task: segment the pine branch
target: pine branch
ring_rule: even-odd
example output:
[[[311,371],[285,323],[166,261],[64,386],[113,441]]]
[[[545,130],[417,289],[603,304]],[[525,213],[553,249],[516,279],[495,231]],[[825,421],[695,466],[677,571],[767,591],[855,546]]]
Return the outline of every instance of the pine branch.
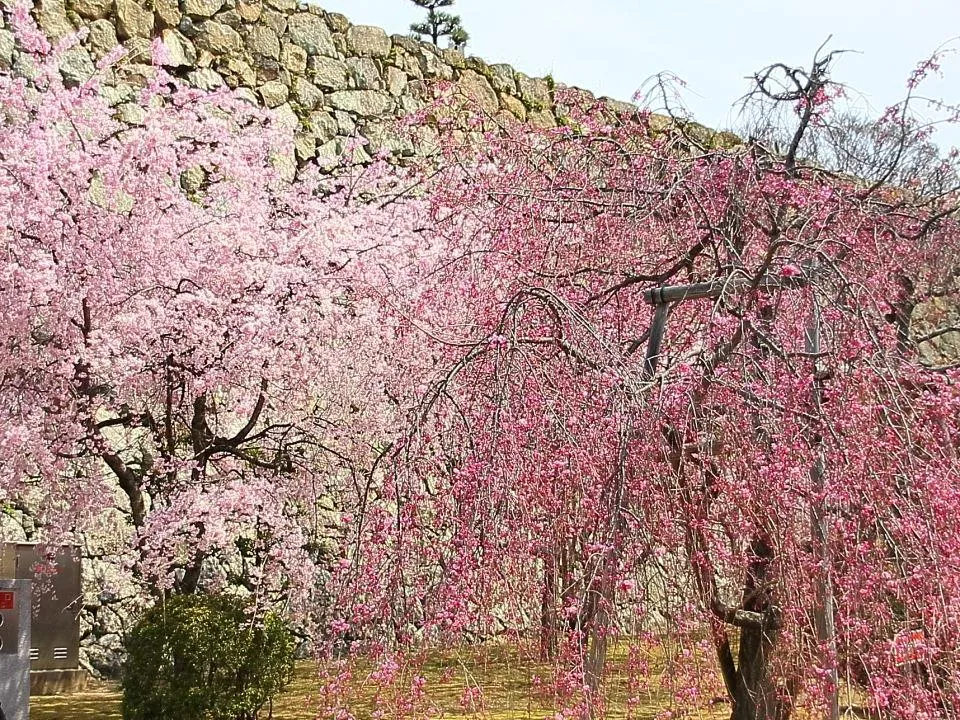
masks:
[[[469,35],[462,26],[460,16],[438,10],[438,8],[453,6],[454,0],[410,0],[428,11],[427,17],[424,21],[411,24],[410,29],[411,34],[423,40],[428,40],[438,46],[440,39],[445,37],[449,39],[449,47],[462,50],[469,39]]]

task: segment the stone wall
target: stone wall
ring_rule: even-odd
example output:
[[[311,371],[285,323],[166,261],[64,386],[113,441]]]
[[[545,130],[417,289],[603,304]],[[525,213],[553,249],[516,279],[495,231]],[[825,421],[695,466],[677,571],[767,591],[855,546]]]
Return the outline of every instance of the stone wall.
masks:
[[[351,24],[345,16],[292,0],[35,0],[33,13],[41,28],[55,42],[84,27],[89,32],[81,44],[64,53],[60,69],[67,83],[81,83],[95,72],[95,63],[120,43],[129,51],[125,59],[108,73],[103,93],[122,119],[135,124],[140,111],[132,100],[150,72],[151,41],[158,37],[166,48],[166,69],[196,88],[211,89],[227,85],[253,101],[275,109],[297,129],[296,152],[299,163],[314,161],[328,168],[349,160],[341,156],[349,146],[354,161],[384,150],[399,156],[419,154],[433,139],[427,127],[412,136],[394,131],[397,119],[422,108],[429,97],[431,81],[447,80],[491,116],[509,117],[546,127],[557,125],[550,79],[530,77],[505,64],[492,64],[401,35],[390,36],[378,27]],[[29,76],[30,67],[17,52],[8,22],[0,30],[0,67],[12,67]],[[367,141],[362,149],[356,149],[355,137]],[[6,14],[12,0],[0,0]]]

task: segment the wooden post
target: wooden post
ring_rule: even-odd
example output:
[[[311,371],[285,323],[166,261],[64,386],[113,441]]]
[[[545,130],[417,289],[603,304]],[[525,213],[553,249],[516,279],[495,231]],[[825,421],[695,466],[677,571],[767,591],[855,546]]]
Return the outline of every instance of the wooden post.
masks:
[[[811,430],[811,443],[815,450],[816,457],[810,469],[811,491],[810,523],[813,548],[819,562],[821,574],[814,615],[816,636],[819,643],[831,657],[829,664],[829,678],[832,688],[827,698],[828,702],[829,720],[839,720],[839,697],[835,620],[834,595],[832,583],[832,564],[829,547],[829,525],[823,495],[825,487],[825,458],[820,427]],[[813,292],[811,316],[805,339],[805,350],[810,357],[813,371],[812,398],[813,414],[820,420],[824,393],[824,382],[819,357],[821,351],[820,334],[820,313],[815,292]]]
[[[810,523],[813,549],[820,563],[821,578],[814,609],[815,634],[818,642],[832,658],[829,663],[829,678],[832,688],[828,696],[828,720],[839,720],[839,688],[836,656],[835,602],[832,581],[832,565],[829,547],[829,522],[823,496],[825,485],[825,457],[819,428],[812,428],[811,433],[811,444],[816,450],[816,458],[810,469],[811,492]],[[649,378],[656,372],[670,304],[687,300],[717,298],[723,294],[749,287],[766,290],[806,287],[817,269],[808,265],[801,276],[788,278],[765,276],[751,286],[741,280],[716,281],[696,284],[655,288],[644,292],[645,301],[654,306],[654,316],[649,336],[644,368],[645,376]],[[821,350],[820,313],[815,290],[812,294],[813,309],[805,335],[805,351],[810,357],[813,367],[812,403],[814,416],[820,417],[824,394],[824,385],[819,358]]]
[[[644,366],[644,373],[647,378],[651,378],[655,373],[659,358],[663,335],[665,330],[666,322],[669,310],[669,305],[665,302],[656,304],[655,309],[653,322],[652,322]]]

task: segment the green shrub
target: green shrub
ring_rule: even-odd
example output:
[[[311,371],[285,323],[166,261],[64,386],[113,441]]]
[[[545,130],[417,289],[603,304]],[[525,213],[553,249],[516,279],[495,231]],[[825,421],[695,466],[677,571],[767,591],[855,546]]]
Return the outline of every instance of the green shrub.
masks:
[[[127,659],[123,671],[123,719],[128,720],[254,720],[263,706],[290,680],[293,668],[294,643],[292,634],[284,622],[273,612],[257,618],[251,617],[249,604],[238,598],[224,595],[188,595],[172,597],[159,603],[146,613],[128,636],[126,642]]]

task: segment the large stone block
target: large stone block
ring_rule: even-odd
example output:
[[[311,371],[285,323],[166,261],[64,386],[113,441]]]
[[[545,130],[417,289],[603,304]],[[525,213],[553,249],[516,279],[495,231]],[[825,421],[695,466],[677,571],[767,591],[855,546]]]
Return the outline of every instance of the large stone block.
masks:
[[[470,70],[463,70],[459,79],[458,86],[459,92],[469,100],[475,103],[485,114],[494,115],[501,106],[497,95],[484,76]]]
[[[297,13],[289,17],[287,24],[287,33],[290,40],[304,49],[308,55],[335,55],[335,49],[330,30],[321,18],[308,13]]]
[[[256,73],[252,67],[242,59],[238,57],[227,57],[218,68],[223,75],[226,83],[232,89],[253,86],[256,82]]]
[[[392,111],[395,102],[390,96],[382,92],[370,90],[350,90],[332,93],[328,98],[329,105],[333,108],[365,117],[382,116]]]
[[[167,56],[165,64],[170,67],[191,67],[195,65],[197,58],[197,52],[192,42],[178,31],[170,29],[166,29],[162,31],[161,37]]]
[[[138,74],[149,68],[150,76],[152,76],[152,44],[149,39],[142,37],[133,37],[126,40],[123,45],[127,52],[122,67],[124,72],[130,70],[131,64],[134,65],[133,71]]]
[[[238,0],[234,9],[245,22],[255,22],[260,18],[262,11],[262,6],[260,0]]]
[[[127,102],[133,101],[137,96],[137,88],[133,85],[121,82],[113,85],[104,85],[100,87],[99,92],[101,96],[110,107],[114,107]]]
[[[259,89],[260,95],[266,107],[275,108],[287,102],[289,95],[289,89],[286,85],[279,81],[270,81],[262,85]]]
[[[295,130],[299,128],[301,124],[300,119],[289,103],[285,103],[277,108],[274,116],[276,121],[280,126]]]
[[[344,59],[352,55],[348,48],[345,34],[341,33],[333,33],[331,37],[332,37],[333,44],[336,52],[335,56],[339,58]]]
[[[281,46],[279,61],[280,65],[290,72],[296,74],[303,74],[306,70],[308,57],[305,50],[298,45],[290,42],[286,42]]]
[[[549,110],[530,110],[527,116],[527,122],[536,127],[547,129],[557,127],[557,122],[553,113]]]
[[[151,38],[154,27],[154,16],[153,12],[134,0],[116,0],[115,5],[116,9],[118,36],[123,40],[134,37]]]
[[[392,43],[385,31],[377,27],[365,25],[356,25],[349,28],[346,33],[348,47],[351,52],[362,57],[387,57],[390,53]]]
[[[204,49],[199,52],[196,64],[197,68],[206,68],[211,67],[215,59],[212,53]]]
[[[347,65],[342,61],[332,58],[319,56],[311,58],[308,62],[309,75],[318,86],[327,90],[345,90],[347,86]]]
[[[66,86],[73,87],[83,84],[93,76],[96,70],[88,52],[84,47],[77,45],[62,53],[59,59],[59,70]]]
[[[356,138],[352,137],[350,138],[336,138],[341,165],[345,166],[352,165],[364,165],[371,162],[372,158],[365,148],[363,142]],[[326,552],[330,552],[335,551],[336,543],[331,542],[329,538],[320,540],[320,546],[327,546]]]
[[[453,78],[453,69],[448,65],[435,53],[424,46],[419,48],[419,57],[420,65],[423,77],[430,78],[438,78],[444,80],[449,80]]]
[[[281,67],[278,62],[267,59],[261,59],[256,65],[256,77],[259,84],[271,81],[278,80],[289,86],[290,83],[282,75],[289,77],[290,73]]]
[[[323,110],[318,110],[309,114],[306,124],[309,132],[323,143],[331,139],[337,134],[338,126],[336,119],[327,112]]]
[[[339,151],[339,144],[337,138],[334,138],[324,144],[316,150],[315,157],[315,161],[320,168],[324,170],[332,170],[340,166]]]
[[[176,28],[182,20],[182,15],[177,0],[154,0],[153,5],[155,14],[160,23],[170,28]]]
[[[521,121],[525,121],[527,116],[526,106],[516,97],[507,93],[501,93],[499,97],[501,108],[508,112]]]
[[[264,25],[271,28],[280,38],[287,31],[288,25],[288,17],[284,14],[269,8],[264,8],[260,17],[260,22]]]
[[[76,29],[67,16],[64,0],[40,0],[34,4],[34,13],[38,26],[52,41],[56,43],[73,34]]]
[[[81,16],[88,19],[97,19],[104,18],[108,16],[113,6],[113,0],[70,0],[69,4],[69,8]]]
[[[399,49],[395,46],[394,50],[391,56],[392,65],[402,71],[408,78],[416,80],[423,78],[423,70],[418,56],[412,55],[405,50]]]
[[[11,31],[4,29],[0,31],[0,69],[5,70],[9,69],[13,63],[15,48],[15,37]]]
[[[276,33],[271,28],[261,25],[257,25],[249,29],[246,39],[246,46],[250,53],[256,57],[264,57],[274,59],[278,59],[280,55],[280,43]]]
[[[299,77],[294,80],[293,89],[294,98],[300,107],[306,111],[310,111],[320,107],[323,103],[324,96],[320,89],[302,77]]]
[[[246,28],[246,21],[233,9],[224,10],[216,14],[213,19],[229,26],[236,30],[242,34]]]
[[[391,37],[393,45],[412,55],[419,55],[421,48],[421,43],[407,36],[396,34]]]
[[[366,125],[361,131],[362,135],[368,140],[367,150],[373,154],[384,152],[409,156],[414,153],[413,141],[392,122],[373,122]]]
[[[544,110],[551,105],[550,91],[546,81],[540,78],[532,78],[522,73],[516,73],[515,78],[520,96],[524,103],[535,111],[540,110]]]
[[[280,178],[287,182],[293,182],[296,177],[297,171],[297,164],[294,152],[277,152],[270,156],[270,162]]]
[[[15,53],[12,64],[12,69],[14,73],[28,81],[35,81],[39,76],[40,70],[34,58],[24,53]]]
[[[465,57],[464,67],[487,77],[490,75],[490,66],[481,58],[474,56]]]
[[[514,68],[507,64],[494,64],[489,66],[489,79],[495,90],[512,94],[517,94],[517,88]]]
[[[378,68],[374,60],[369,57],[349,57],[346,61],[350,76],[353,80],[356,88],[361,89],[379,90],[383,88],[383,82]]]
[[[393,67],[387,66],[385,73],[385,79],[388,92],[395,97],[400,97],[406,90],[408,83],[407,75],[401,70]]]
[[[356,133],[357,128],[353,117],[347,112],[340,110],[335,110],[334,115],[336,126],[337,134],[344,136],[351,136]]]
[[[182,5],[183,11],[191,16],[200,17],[212,17],[224,6],[224,0],[183,0]]]
[[[89,32],[85,42],[88,49],[93,57],[98,60],[106,55],[115,48],[119,43],[114,24],[106,19],[102,19],[92,22],[88,27]]]
[[[254,90],[248,87],[241,87],[236,89],[235,96],[240,99],[255,107],[260,105],[258,97]]]
[[[344,15],[337,13],[328,13],[326,17],[328,26],[335,32],[344,33],[349,29],[350,25],[349,19]]]
[[[239,52],[242,46],[242,40],[239,34],[232,28],[225,24],[211,20],[197,24],[198,33],[196,40],[197,47],[207,50],[216,55],[226,55]]]
[[[433,90],[433,86],[429,81],[419,80],[409,81],[406,91],[401,99],[404,100],[408,98],[412,98],[420,100],[428,100],[434,98]]]
[[[316,153],[316,147],[317,141],[315,137],[309,134],[301,133],[295,134],[294,145],[295,155],[300,162],[305,162],[313,158]]]
[[[445,48],[440,50],[440,56],[444,63],[452,67],[453,68],[462,69],[466,67],[464,54],[459,50],[451,48]]]
[[[203,90],[214,90],[224,86],[224,81],[221,75],[210,68],[202,68],[190,72],[187,77],[189,83],[196,88]]]

